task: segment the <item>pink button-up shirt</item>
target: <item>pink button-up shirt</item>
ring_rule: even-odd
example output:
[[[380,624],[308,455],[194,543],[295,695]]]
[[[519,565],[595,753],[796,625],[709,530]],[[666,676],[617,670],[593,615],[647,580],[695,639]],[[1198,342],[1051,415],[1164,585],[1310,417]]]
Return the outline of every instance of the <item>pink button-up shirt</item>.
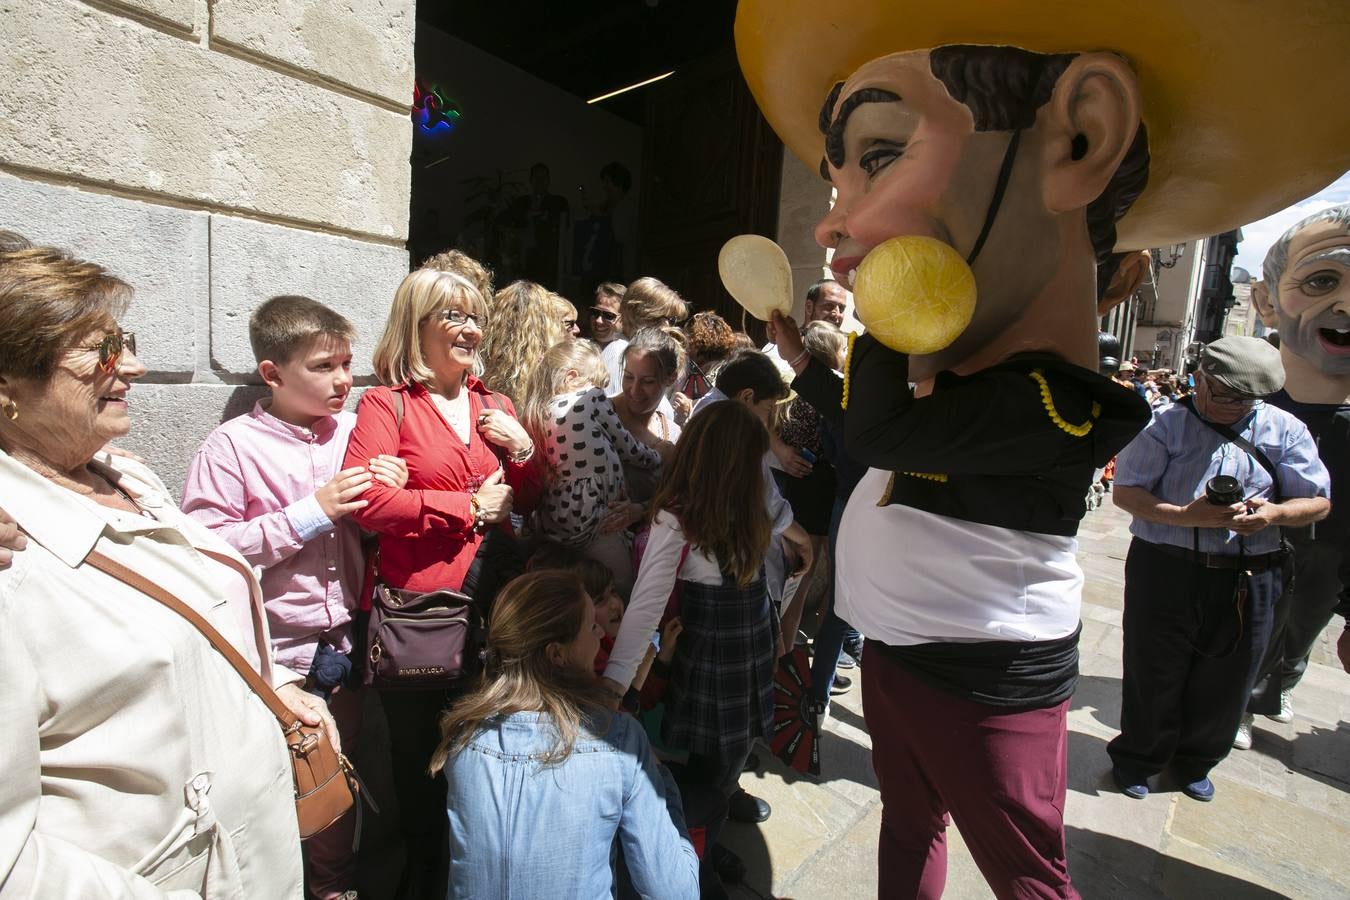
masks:
[[[277,662],[303,675],[308,672],[320,639],[342,652],[351,651],[350,612],[358,602],[363,570],[359,528],[348,516],[333,524],[323,512],[313,495],[339,471],[356,416],[349,410],[321,420],[311,429],[284,422],[266,411],[267,401],[259,401],[251,412],[221,424],[205,440],[190,464],[183,492],[182,509],[233,546],[259,573]]]

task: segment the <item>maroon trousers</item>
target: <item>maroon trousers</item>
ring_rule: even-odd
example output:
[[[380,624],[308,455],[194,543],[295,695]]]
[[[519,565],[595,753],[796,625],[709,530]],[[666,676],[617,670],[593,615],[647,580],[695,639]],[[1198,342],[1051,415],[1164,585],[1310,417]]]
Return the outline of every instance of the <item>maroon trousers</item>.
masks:
[[[1066,701],[1049,709],[1010,712],[961,698],[926,684],[868,643],[862,669],[865,718],[873,743],[873,765],[880,783],[883,811],[878,860],[880,898],[940,898],[946,883],[946,829],[951,814],[985,879],[998,898],[1078,898],[1067,871],[1063,815],[1067,776]]]

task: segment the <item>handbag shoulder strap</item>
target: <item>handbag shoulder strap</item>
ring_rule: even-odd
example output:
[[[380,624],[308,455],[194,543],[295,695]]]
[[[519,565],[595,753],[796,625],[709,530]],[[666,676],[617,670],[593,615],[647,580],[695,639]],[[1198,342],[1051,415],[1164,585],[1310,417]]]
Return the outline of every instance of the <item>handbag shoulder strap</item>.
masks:
[[[168,591],[131,569],[97,551],[91,551],[85,559],[93,567],[141,592],[175,612],[195,627],[240,675],[286,730],[300,723],[297,716],[287,708],[274,691],[232,645],[201,615]],[[237,570],[251,578],[251,574],[230,557],[197,547],[202,553]]]
[[[396,424],[396,430],[401,433],[401,428],[404,418],[405,413],[403,392],[391,389],[391,396],[395,414]]]
[[[1257,462],[1269,475],[1272,481],[1273,502],[1280,503],[1284,499],[1281,489],[1276,466],[1262,450],[1229,426],[1212,422],[1200,414],[1194,404],[1192,397],[1188,396],[1181,402],[1199,421],[1243,450]]]

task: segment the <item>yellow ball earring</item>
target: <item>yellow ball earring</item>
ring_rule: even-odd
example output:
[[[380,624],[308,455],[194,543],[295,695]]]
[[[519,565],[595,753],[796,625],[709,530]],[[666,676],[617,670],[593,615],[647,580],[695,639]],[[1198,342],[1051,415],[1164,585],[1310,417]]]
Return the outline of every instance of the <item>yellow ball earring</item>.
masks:
[[[17,404],[11,401],[4,404],[3,409],[5,416],[11,421],[16,421],[19,417],[19,410]]]

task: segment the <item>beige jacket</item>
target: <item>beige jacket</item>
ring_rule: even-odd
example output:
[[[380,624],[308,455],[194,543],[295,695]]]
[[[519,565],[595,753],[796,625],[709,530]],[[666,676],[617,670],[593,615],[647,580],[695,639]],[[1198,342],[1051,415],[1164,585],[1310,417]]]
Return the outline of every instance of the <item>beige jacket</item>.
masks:
[[[0,900],[22,898],[299,898],[302,893],[301,860],[289,759],[277,721],[195,628],[158,602],[81,562],[92,548],[149,577],[201,612],[275,685],[295,679],[294,674],[271,665],[267,627],[256,582],[196,551],[194,545],[233,555],[232,549],[179,511],[161,481],[142,465],[114,457],[107,470],[147,512],[146,516],[118,512],[53,484],[0,451],[0,502],[30,536],[30,544],[0,576]]]

